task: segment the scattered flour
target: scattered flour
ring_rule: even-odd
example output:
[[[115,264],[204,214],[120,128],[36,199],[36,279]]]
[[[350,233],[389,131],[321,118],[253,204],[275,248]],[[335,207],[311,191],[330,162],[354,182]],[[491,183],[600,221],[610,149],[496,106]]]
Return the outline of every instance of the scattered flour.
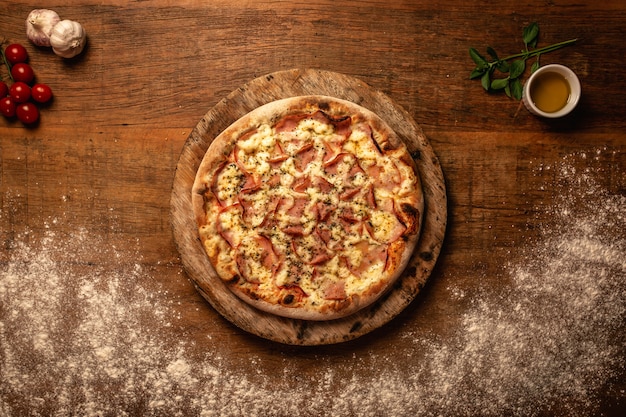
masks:
[[[592,172],[574,173],[567,159],[581,156],[567,156],[560,166],[551,167],[556,173],[555,193],[563,197],[548,209],[555,219],[538,241],[521,249],[521,260],[505,267],[510,284],[505,291],[473,295],[461,288],[450,288],[450,298],[469,300],[468,307],[452,336],[416,335],[406,328],[401,336],[412,341],[399,356],[414,357],[401,364],[380,353],[354,357],[339,371],[333,361],[318,360],[315,376],[292,377],[294,364],[286,359],[277,373],[285,375],[285,384],[270,386],[221,358],[228,346],[199,358],[189,354],[189,346],[169,336],[174,309],[141,264],[123,263],[112,271],[91,265],[80,266],[82,248],[89,247],[95,238],[84,231],[67,240],[55,235],[53,226],[41,242],[32,243],[24,236],[16,238],[8,259],[0,264],[0,416],[19,416],[233,416],[595,416],[606,392],[625,376],[626,316],[626,235],[613,232],[619,239],[606,239],[606,229],[626,231],[626,196],[611,194],[594,184]]]

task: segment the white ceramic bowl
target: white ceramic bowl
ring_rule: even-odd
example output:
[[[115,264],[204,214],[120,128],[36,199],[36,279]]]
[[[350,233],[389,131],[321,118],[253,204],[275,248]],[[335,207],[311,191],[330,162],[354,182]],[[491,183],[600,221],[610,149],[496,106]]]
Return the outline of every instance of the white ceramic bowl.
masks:
[[[565,66],[558,64],[549,64],[538,69],[531,75],[525,85],[522,99],[527,109],[533,114],[547,118],[557,118],[562,117],[570,113],[578,104],[581,94],[581,87],[579,79],[571,69]],[[559,110],[555,112],[545,112],[538,108],[530,97],[529,91],[533,83],[539,75],[547,72],[555,72],[563,76],[570,86],[570,95],[566,104]]]

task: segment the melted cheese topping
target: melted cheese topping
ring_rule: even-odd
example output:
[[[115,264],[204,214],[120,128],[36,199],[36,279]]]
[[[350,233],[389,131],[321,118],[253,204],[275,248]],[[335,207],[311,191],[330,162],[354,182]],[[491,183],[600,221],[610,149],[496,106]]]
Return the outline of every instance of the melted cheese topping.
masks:
[[[234,272],[242,277],[257,296],[272,303],[297,303],[303,296],[309,305],[316,306],[339,301],[361,293],[374,286],[385,276],[387,246],[401,235],[402,226],[390,201],[414,192],[417,181],[412,168],[394,158],[393,153],[381,154],[371,135],[369,127],[354,126],[348,137],[339,136],[330,120],[327,124],[315,118],[304,118],[291,130],[279,133],[270,125],[264,124],[237,142],[229,163],[217,171],[213,180],[215,196],[220,203],[208,212],[209,223],[217,226],[206,232],[208,245],[218,249],[220,262],[233,265],[237,259],[235,271],[227,267],[216,266],[217,273],[229,280]],[[271,245],[252,244],[257,236],[265,237]],[[227,208],[239,204],[239,210]],[[285,294],[294,295],[290,300]]]

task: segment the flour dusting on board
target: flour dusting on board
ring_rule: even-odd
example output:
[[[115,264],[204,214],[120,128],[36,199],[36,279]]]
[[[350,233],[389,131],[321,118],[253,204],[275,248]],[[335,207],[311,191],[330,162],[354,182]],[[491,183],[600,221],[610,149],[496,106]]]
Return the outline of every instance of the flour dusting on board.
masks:
[[[565,156],[561,162],[538,170],[551,170],[554,181],[546,191],[561,196],[551,207],[542,207],[556,218],[537,241],[520,249],[520,260],[505,267],[510,284],[504,292],[474,295],[453,336],[417,335],[407,329],[399,336],[415,342],[403,352],[394,352],[409,359],[402,364],[377,351],[347,363],[340,373],[351,377],[340,380],[335,365],[321,359],[314,377],[287,378],[283,385],[270,386],[224,359],[228,346],[210,351],[202,359],[190,354],[190,346],[170,335],[175,318],[174,296],[163,291],[150,270],[133,260],[141,255],[120,253],[111,247],[107,255],[120,261],[114,271],[81,263],[97,238],[82,230],[69,240],[55,234],[54,223],[43,241],[32,243],[26,234],[15,238],[0,266],[0,416],[105,416],[109,415],[290,416],[336,415],[341,416],[474,416],[594,415],[614,380],[623,377],[626,337],[626,236],[611,240],[604,238],[606,229],[626,231],[626,196],[607,193],[594,180],[595,171],[575,172],[571,161],[595,156],[579,154]],[[277,373],[291,376],[294,365],[285,359]],[[462,288],[449,288],[451,297],[469,297]],[[626,397],[623,392],[610,395]]]

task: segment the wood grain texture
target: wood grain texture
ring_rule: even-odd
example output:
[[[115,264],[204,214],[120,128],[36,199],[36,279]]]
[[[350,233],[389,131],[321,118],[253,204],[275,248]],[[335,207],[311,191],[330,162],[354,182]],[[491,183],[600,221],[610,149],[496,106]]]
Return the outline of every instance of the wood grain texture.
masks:
[[[354,78],[332,72],[306,69],[283,71],[265,75],[246,84],[233,92],[208,111],[188,138],[178,164],[171,199],[174,236],[185,267],[201,293],[222,315],[242,329],[270,340],[293,345],[310,345],[333,344],[354,339],[382,326],[395,317],[412,301],[424,285],[436,262],[444,239],[447,215],[447,200],[443,175],[436,155],[420,128],[403,109],[394,104],[389,98]],[[372,305],[343,319],[322,322],[288,319],[263,312],[252,307],[234,295],[217,275],[210,264],[199,239],[191,201],[192,188],[201,159],[215,137],[234,122],[256,108],[275,100],[306,95],[323,95],[352,101],[374,112],[386,121],[407,145],[410,153],[415,156],[424,192],[425,209],[420,240],[404,274],[390,291]]]
[[[95,237],[100,247],[113,247],[133,254],[155,284],[168,290],[154,295],[154,304],[175,303],[173,338],[189,342],[189,351],[198,358],[209,351],[226,359],[242,379],[296,382],[313,378],[325,366],[334,367],[336,382],[360,377],[373,382],[382,369],[416,367],[427,359],[415,341],[430,337],[445,344],[461,331],[463,317],[483,291],[507,291],[511,280],[507,267],[527,263],[522,249],[536,246],[555,225],[553,208],[570,192],[585,192],[584,183],[563,189],[561,171],[566,162],[579,174],[594,175],[598,185],[613,195],[626,195],[626,82],[622,63],[626,50],[626,6],[622,0],[530,0],[522,2],[448,0],[342,1],[153,0],[149,1],[39,0],[35,7],[55,9],[64,17],[80,21],[88,32],[88,47],[78,59],[66,61],[25,41],[23,21],[35,4],[25,0],[0,1],[0,38],[25,43],[38,80],[49,84],[56,95],[37,126],[26,129],[17,121],[0,118],[0,266],[5,266],[16,254],[20,240],[35,243],[51,229],[61,238],[71,239],[81,230]],[[239,87],[263,75],[294,68],[313,68],[351,76],[379,91],[401,106],[422,129],[439,159],[446,181],[448,204],[447,230],[441,253],[424,289],[397,317],[381,327],[352,341],[328,346],[290,346],[251,335],[224,319],[199,295],[183,267],[170,224],[170,198],[180,156],[187,148],[189,135],[210,109]],[[578,37],[576,45],[541,57],[543,63],[558,62],[574,68],[582,83],[582,100],[573,116],[553,122],[535,118],[506,96],[485,93],[477,82],[468,80],[473,65],[467,52],[471,46],[483,51],[489,44],[502,54],[519,52],[522,26],[536,20],[540,24],[540,46]],[[621,417],[626,406],[626,375],[622,370],[602,393],[598,415]],[[78,258],[66,257],[86,270],[121,271],[123,263],[95,247]],[[567,410],[537,406],[536,417],[569,416]],[[624,230],[607,230],[606,239],[624,240]],[[288,363],[290,376],[279,372]]]

